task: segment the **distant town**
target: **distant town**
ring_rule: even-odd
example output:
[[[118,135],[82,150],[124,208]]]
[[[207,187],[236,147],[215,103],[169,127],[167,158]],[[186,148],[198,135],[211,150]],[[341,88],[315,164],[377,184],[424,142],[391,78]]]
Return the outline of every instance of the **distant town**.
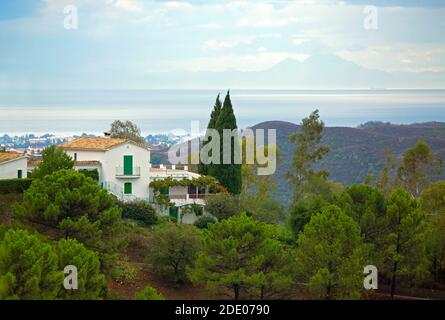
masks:
[[[5,151],[18,152],[26,154],[30,156],[37,157],[41,156],[44,149],[53,144],[57,145],[66,142],[83,137],[98,137],[95,135],[84,133],[80,135],[68,136],[64,136],[49,134],[50,133],[41,135],[29,134],[18,136],[12,136],[5,134],[0,137],[0,149]],[[177,143],[186,138],[169,134],[150,134],[145,137],[146,143],[158,150],[162,150],[168,148],[172,145]]]

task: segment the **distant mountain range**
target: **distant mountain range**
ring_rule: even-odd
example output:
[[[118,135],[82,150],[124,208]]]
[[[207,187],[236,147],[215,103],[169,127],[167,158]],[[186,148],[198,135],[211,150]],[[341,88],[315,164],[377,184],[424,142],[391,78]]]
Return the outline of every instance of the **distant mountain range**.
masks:
[[[239,89],[381,89],[401,88],[406,89],[445,89],[445,72],[388,72],[366,68],[357,64],[344,59],[334,54],[315,54],[301,62],[290,57],[267,69],[259,71],[251,71],[227,70],[218,72],[210,71],[190,71],[186,70],[156,71],[141,69],[137,71],[125,72],[111,68],[102,70],[77,70],[52,72],[44,81],[38,76],[30,74],[25,77],[12,73],[9,75],[7,85],[2,89],[28,89],[31,83],[34,89],[83,89],[90,90],[117,89],[121,90],[128,89],[220,89],[224,88]],[[88,79],[85,79],[85,73],[88,73]]]
[[[365,68],[332,54],[318,54],[310,57],[302,62],[292,59],[287,59],[264,71],[246,72],[231,70],[220,72],[200,72],[180,71],[156,73],[147,73],[142,80],[149,86],[159,88],[215,88],[276,89],[294,89],[325,88],[329,89],[342,88],[369,88],[373,89],[390,88],[445,88],[445,72],[422,72],[418,73],[400,72],[387,72]]]
[[[325,159],[321,162],[319,167],[330,171],[330,178],[347,185],[362,182],[368,174],[372,174],[377,178],[384,165],[385,161],[385,150],[389,150],[393,153],[395,160],[400,160],[405,150],[413,145],[420,139],[424,139],[432,148],[434,152],[445,159],[445,123],[436,122],[420,123],[408,125],[397,125],[379,122],[369,122],[357,128],[343,127],[326,127],[323,136],[322,143],[330,147],[331,151]],[[291,196],[288,183],[284,175],[289,169],[295,147],[288,139],[289,135],[300,130],[300,126],[293,123],[281,121],[270,121],[255,125],[251,129],[277,129],[277,143],[280,149],[282,161],[278,163],[277,170],[274,176],[277,183],[276,197],[285,203],[289,203]],[[445,180],[445,171],[442,171],[441,178]]]

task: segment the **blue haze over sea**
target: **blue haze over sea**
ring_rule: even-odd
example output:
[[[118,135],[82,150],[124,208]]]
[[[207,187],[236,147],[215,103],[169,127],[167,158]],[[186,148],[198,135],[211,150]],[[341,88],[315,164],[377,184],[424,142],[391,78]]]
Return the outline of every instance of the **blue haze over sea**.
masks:
[[[112,120],[131,120],[137,123],[144,134],[166,132],[176,129],[190,130],[190,120],[200,120],[201,130],[205,130],[218,90],[130,90],[128,91],[0,91],[0,134],[50,133],[61,134],[75,134],[88,133],[99,134],[108,129]],[[301,119],[317,108],[327,126],[355,126],[368,121],[387,121],[400,124],[433,121],[445,122],[445,90],[232,90],[231,95],[239,127],[244,128],[264,121],[281,120],[299,123]],[[221,90],[222,100],[225,93]]]

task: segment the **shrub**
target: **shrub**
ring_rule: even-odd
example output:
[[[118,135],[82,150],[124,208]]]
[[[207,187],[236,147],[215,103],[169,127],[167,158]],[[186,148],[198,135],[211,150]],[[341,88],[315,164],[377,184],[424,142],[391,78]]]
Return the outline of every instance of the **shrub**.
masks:
[[[140,292],[136,293],[134,300],[165,300],[164,296],[155,289],[149,286],[145,288]]]
[[[184,282],[186,278],[185,272],[187,267],[191,265],[194,261],[197,253],[201,246],[201,241],[200,236],[197,230],[194,226],[181,224],[168,223],[164,228],[155,228],[150,236],[150,245],[147,257],[148,262],[152,264],[155,272],[161,275],[165,274],[171,277],[176,284],[180,284]]]
[[[136,279],[137,271],[136,269],[129,264],[128,259],[125,259],[125,260],[117,262],[117,264],[111,271],[111,277],[117,282],[121,284],[131,283]]]
[[[199,217],[195,222],[194,225],[198,228],[202,229],[206,229],[207,228],[209,224],[214,223],[218,222],[217,221],[214,217],[208,216],[201,216],[203,217]]]
[[[156,210],[151,204],[146,201],[142,200],[134,200],[136,201],[123,202],[119,202],[119,206],[121,207],[122,211],[122,217],[127,219],[131,219],[143,222],[146,225],[152,225],[156,224],[158,219],[157,215]]]
[[[8,194],[17,193],[21,194],[25,192],[31,185],[33,179],[28,178],[26,179],[10,179],[0,180],[0,194]]]
[[[216,218],[220,221],[229,217],[237,215],[240,211],[239,204],[239,200],[237,196],[232,195],[228,193],[221,193],[210,197],[206,199],[206,203],[205,207],[206,211]]]

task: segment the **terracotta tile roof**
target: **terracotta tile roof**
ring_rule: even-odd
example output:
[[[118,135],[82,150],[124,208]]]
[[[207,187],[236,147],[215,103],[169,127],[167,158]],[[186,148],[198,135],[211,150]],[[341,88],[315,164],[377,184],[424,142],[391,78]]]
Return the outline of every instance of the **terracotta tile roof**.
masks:
[[[13,160],[15,159],[23,156],[23,154],[14,152],[0,152],[0,163],[1,163],[8,161]]]
[[[72,150],[98,150],[103,151],[108,150],[113,147],[127,142],[127,139],[111,138],[80,138],[64,143],[59,146],[63,149]]]

